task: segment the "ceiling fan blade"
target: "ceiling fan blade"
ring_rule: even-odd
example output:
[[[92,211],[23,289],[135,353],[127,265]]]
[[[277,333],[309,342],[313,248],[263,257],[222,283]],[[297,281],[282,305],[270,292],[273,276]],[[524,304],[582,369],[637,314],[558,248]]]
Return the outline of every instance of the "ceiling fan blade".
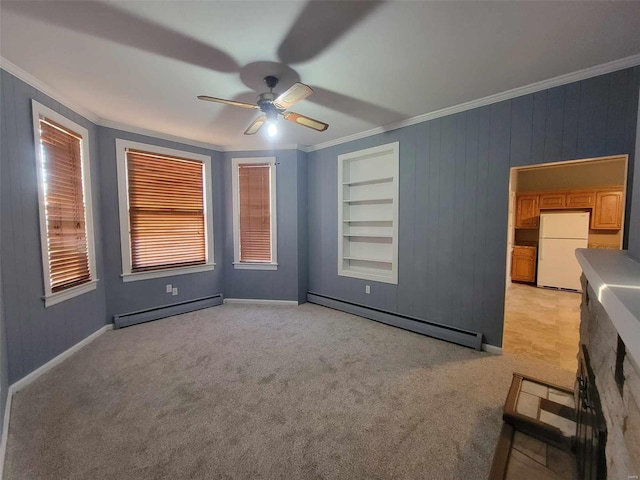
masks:
[[[246,130],[244,133],[246,135],[252,135],[257,133],[264,124],[266,121],[266,116],[263,115],[255,119],[252,123]]]
[[[246,108],[255,109],[260,108],[256,105],[224,99],[203,95],[196,97],[201,100],[219,103],[235,106]]]
[[[307,97],[313,93],[313,90],[308,85],[297,82],[275,99],[273,103],[278,109],[285,110],[291,106]]]
[[[284,112],[283,117],[287,120],[312,129],[319,131],[324,131],[328,129],[329,125],[325,123],[306,116],[301,115],[293,112]]]

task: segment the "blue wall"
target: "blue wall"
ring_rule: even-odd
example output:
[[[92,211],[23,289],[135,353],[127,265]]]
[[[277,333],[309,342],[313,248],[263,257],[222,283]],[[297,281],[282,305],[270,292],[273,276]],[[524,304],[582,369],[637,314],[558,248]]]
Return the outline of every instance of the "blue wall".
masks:
[[[628,248],[631,254],[640,260],[640,167],[636,165],[633,183],[633,195],[630,212],[629,231],[629,241]],[[636,131],[635,158],[640,158],[640,106],[639,104]]]
[[[297,151],[297,159],[296,163],[298,176],[297,177],[297,214],[298,240],[297,244],[298,258],[298,303],[305,303],[308,290],[308,222],[307,218],[308,212],[308,165],[307,154],[301,151]]]
[[[9,371],[8,380],[10,385],[99,329],[108,322],[106,314],[101,219],[100,206],[99,163],[97,129],[92,123],[3,70],[1,70],[2,112],[0,142],[2,146],[0,161],[1,175],[1,236],[2,282]],[[31,102],[32,98],[88,129],[89,135],[97,273],[98,282],[96,290],[46,308],[43,301],[44,285],[40,238],[36,165]]]
[[[626,153],[630,154],[628,195],[625,228],[640,214],[640,193],[631,202],[640,66],[559,87],[309,153],[308,177],[309,199],[309,290],[324,295],[426,320],[482,332],[486,343],[501,346],[504,306],[509,172],[512,167]],[[398,286],[337,276],[337,155],[396,141],[400,141],[400,169]],[[364,295],[364,284],[372,284],[371,295]],[[626,229],[625,245],[629,236]]]
[[[98,153],[100,160],[100,183],[102,195],[101,209],[103,229],[104,259],[104,282],[106,286],[106,314],[110,323],[114,314],[121,314],[223,293],[224,208],[223,201],[223,155],[219,152],[98,126]],[[215,269],[211,271],[123,283],[121,276],[122,271],[116,161],[116,147],[115,142],[117,138],[211,156],[212,162],[213,211],[214,231],[214,247]],[[178,296],[173,296],[165,290],[166,283],[178,288]]]
[[[288,150],[270,151],[225,152],[224,173],[224,202],[226,206],[224,230],[225,234],[225,255],[224,259],[225,277],[225,296],[229,298],[243,298],[285,300],[298,301],[302,296],[302,302],[306,301],[306,290],[299,292],[299,274],[304,275],[304,266],[300,267],[298,249],[306,249],[306,236],[304,231],[300,232],[301,226],[305,224],[306,212],[300,212],[299,197],[304,195],[300,190],[299,181],[306,182],[306,176],[299,172],[306,172],[306,154],[296,150]],[[276,271],[262,270],[236,270],[233,265],[234,255],[232,201],[232,158],[276,157],[277,246],[278,252],[278,267]]]
[[[4,304],[2,283],[0,274],[0,443],[2,440],[2,436],[4,421],[4,414],[7,402],[9,383],[8,372],[8,365],[7,346],[4,313]],[[0,273],[2,269],[1,262],[0,263]]]

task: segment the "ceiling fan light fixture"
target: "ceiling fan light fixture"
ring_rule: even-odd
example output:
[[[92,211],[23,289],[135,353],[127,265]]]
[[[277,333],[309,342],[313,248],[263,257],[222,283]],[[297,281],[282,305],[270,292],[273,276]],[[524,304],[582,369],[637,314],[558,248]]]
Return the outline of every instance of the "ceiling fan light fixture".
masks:
[[[277,121],[278,113],[275,108],[271,107],[265,112],[267,120],[267,133],[269,137],[274,137],[278,134]]]
[[[278,134],[277,119],[280,114],[285,120],[322,132],[327,129],[329,125],[314,119],[288,110],[288,108],[304,99],[314,92],[308,85],[297,82],[279,96],[273,93],[273,88],[278,84],[278,78],[274,76],[268,76],[263,79],[270,91],[258,94],[255,105],[241,102],[203,95],[198,96],[198,99],[228,105],[260,110],[263,114],[254,120],[244,133],[246,135],[255,135],[263,125],[267,124],[267,133],[269,137],[274,137]]]
[[[268,127],[267,128],[267,133],[269,137],[275,137],[278,133],[277,125],[275,120],[271,120],[267,122]]]

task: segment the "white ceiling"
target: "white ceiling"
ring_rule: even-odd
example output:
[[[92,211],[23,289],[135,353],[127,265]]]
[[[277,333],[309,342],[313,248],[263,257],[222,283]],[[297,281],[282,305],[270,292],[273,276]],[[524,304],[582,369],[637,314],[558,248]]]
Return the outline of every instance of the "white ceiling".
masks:
[[[315,145],[402,120],[640,53],[640,2],[431,2],[421,1],[355,2],[215,1],[44,2],[0,1],[0,56],[102,119],[216,145],[254,148],[270,144],[264,131],[250,138],[242,134],[258,112],[199,101],[196,96],[202,94],[254,103],[256,94],[266,90],[261,79],[270,73],[282,78],[276,93],[298,80],[311,85],[315,93],[292,109],[331,124],[323,134],[282,120],[277,144]]]

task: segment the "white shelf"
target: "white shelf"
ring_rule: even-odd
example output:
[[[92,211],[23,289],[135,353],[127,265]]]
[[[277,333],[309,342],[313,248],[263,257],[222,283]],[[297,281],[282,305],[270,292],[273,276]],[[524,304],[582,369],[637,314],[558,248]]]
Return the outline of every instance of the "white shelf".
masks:
[[[342,276],[376,281],[393,284],[398,284],[397,269],[398,247],[399,142],[384,145],[338,156],[338,203],[339,207],[338,226],[338,274]]]
[[[367,234],[344,234],[343,232],[343,237],[352,237],[373,238],[379,238],[386,239],[393,238],[393,235],[387,235]]]
[[[366,220],[343,220],[343,223],[347,223],[351,224],[358,223],[376,224],[387,223],[392,224],[394,220],[390,219],[368,219]]]
[[[347,182],[343,182],[343,185],[348,186],[358,186],[371,185],[375,184],[391,182],[393,181],[393,177],[386,177],[382,178],[376,178],[372,179],[355,181]]]
[[[344,257],[343,256],[344,260],[355,261],[366,262],[379,263],[392,264],[392,260],[386,260],[369,258],[349,257]]]
[[[393,203],[393,198],[387,197],[383,198],[371,198],[367,199],[349,200],[343,200],[343,203],[349,204],[370,203],[374,203],[378,204],[385,203]]]

